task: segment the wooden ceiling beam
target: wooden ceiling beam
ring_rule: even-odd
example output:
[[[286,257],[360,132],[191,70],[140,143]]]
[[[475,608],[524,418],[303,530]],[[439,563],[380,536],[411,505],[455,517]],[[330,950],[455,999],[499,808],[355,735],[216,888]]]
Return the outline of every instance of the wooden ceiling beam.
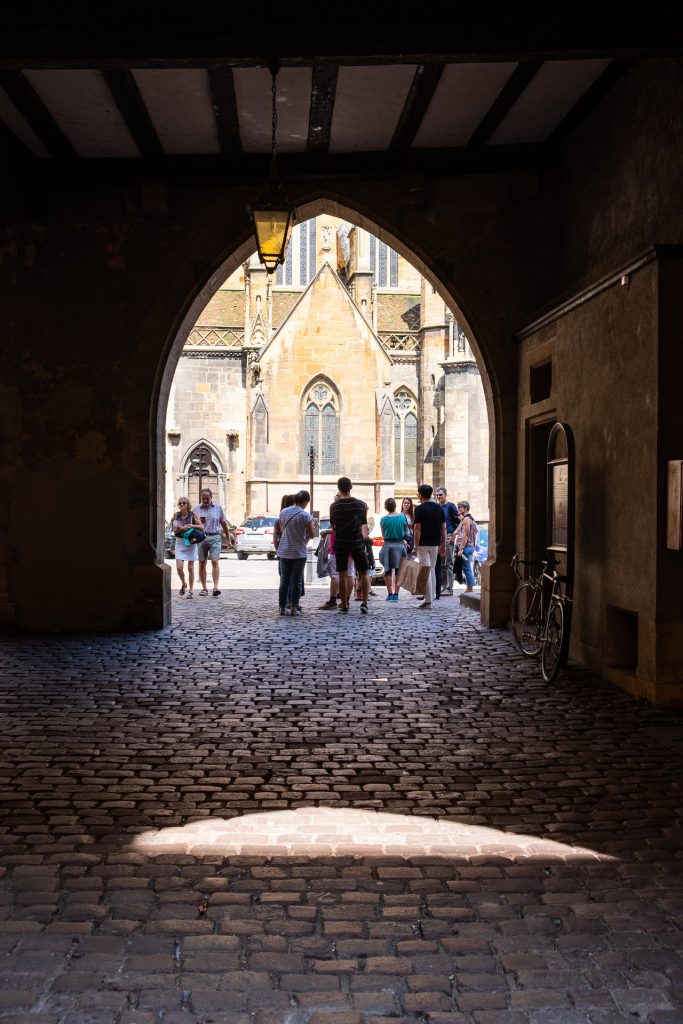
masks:
[[[312,153],[327,153],[329,148],[338,74],[338,68],[335,64],[330,66],[314,66],[313,73],[308,138],[308,151]]]
[[[233,72],[230,67],[220,69],[209,69],[209,79],[212,97],[212,104],[221,153],[225,156],[241,154],[242,148]]]
[[[418,66],[390,145],[392,151],[408,150],[412,144],[433,97],[442,76],[445,65],[441,63],[431,63]]]
[[[581,121],[585,119],[601,99],[626,75],[633,65],[633,61],[625,60],[613,60],[608,65],[557,126],[546,141],[551,145],[560,143],[566,139]]]
[[[62,160],[76,160],[78,155],[74,147],[62,131],[24,74],[18,71],[0,71],[0,85],[39,138],[47,150],[54,158]]]
[[[484,146],[507,115],[542,66],[543,61],[529,61],[518,65],[473,133],[468,142],[468,147],[473,148]]]
[[[149,159],[157,159],[163,156],[163,150],[133,74],[127,70],[104,70],[103,75],[129,131],[141,155]]]

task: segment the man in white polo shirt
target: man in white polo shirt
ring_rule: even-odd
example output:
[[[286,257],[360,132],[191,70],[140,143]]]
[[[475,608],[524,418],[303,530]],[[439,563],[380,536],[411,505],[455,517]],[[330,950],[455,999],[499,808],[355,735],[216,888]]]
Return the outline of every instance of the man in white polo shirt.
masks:
[[[192,509],[201,520],[203,528],[206,534],[206,539],[198,543],[199,565],[199,574],[201,585],[200,596],[208,596],[207,581],[207,559],[211,559],[213,583],[213,597],[220,596],[221,592],[218,588],[219,578],[219,562],[221,546],[221,532],[225,533],[230,547],[233,547],[225,514],[221,506],[213,502],[211,488],[205,488],[201,490],[200,503]]]

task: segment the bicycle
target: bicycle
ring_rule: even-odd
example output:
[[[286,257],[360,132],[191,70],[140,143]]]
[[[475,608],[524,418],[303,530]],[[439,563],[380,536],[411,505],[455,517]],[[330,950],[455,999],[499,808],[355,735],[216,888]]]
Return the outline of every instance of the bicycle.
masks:
[[[527,562],[516,553],[511,564],[520,582],[513,595],[511,607],[511,620],[513,635],[517,644],[524,655],[533,658],[541,654],[541,667],[544,680],[550,683],[556,676],[568,645],[569,607],[572,601],[563,590],[568,577],[557,573],[555,567],[560,561],[549,558]],[[519,570],[519,566],[529,566],[540,565],[540,573],[525,580]]]

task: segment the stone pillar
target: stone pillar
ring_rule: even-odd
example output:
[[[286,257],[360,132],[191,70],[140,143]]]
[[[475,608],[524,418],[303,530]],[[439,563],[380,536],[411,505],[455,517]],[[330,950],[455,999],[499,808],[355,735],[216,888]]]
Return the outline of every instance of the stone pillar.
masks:
[[[359,227],[353,227],[349,234],[350,256],[348,266],[348,287],[354,301],[369,324],[373,327],[373,269],[370,264],[369,236],[365,230]]]
[[[444,302],[431,285],[423,278],[421,290],[420,356],[418,370],[418,384],[419,418],[418,429],[418,483],[425,482],[435,487],[442,483],[443,469],[443,405],[444,399],[442,362],[446,356],[447,335],[446,310]]]

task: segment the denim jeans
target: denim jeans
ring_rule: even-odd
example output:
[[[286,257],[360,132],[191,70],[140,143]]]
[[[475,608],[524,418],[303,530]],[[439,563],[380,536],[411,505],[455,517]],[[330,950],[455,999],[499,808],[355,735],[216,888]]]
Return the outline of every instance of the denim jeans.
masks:
[[[304,570],[306,563],[306,557],[301,558],[280,558],[280,567],[279,604],[280,608],[286,608],[289,600],[294,608],[298,606],[302,591]]]
[[[463,548],[461,553],[463,558],[463,570],[467,586],[474,587],[475,581],[472,565],[472,558],[475,548],[468,545]]]

